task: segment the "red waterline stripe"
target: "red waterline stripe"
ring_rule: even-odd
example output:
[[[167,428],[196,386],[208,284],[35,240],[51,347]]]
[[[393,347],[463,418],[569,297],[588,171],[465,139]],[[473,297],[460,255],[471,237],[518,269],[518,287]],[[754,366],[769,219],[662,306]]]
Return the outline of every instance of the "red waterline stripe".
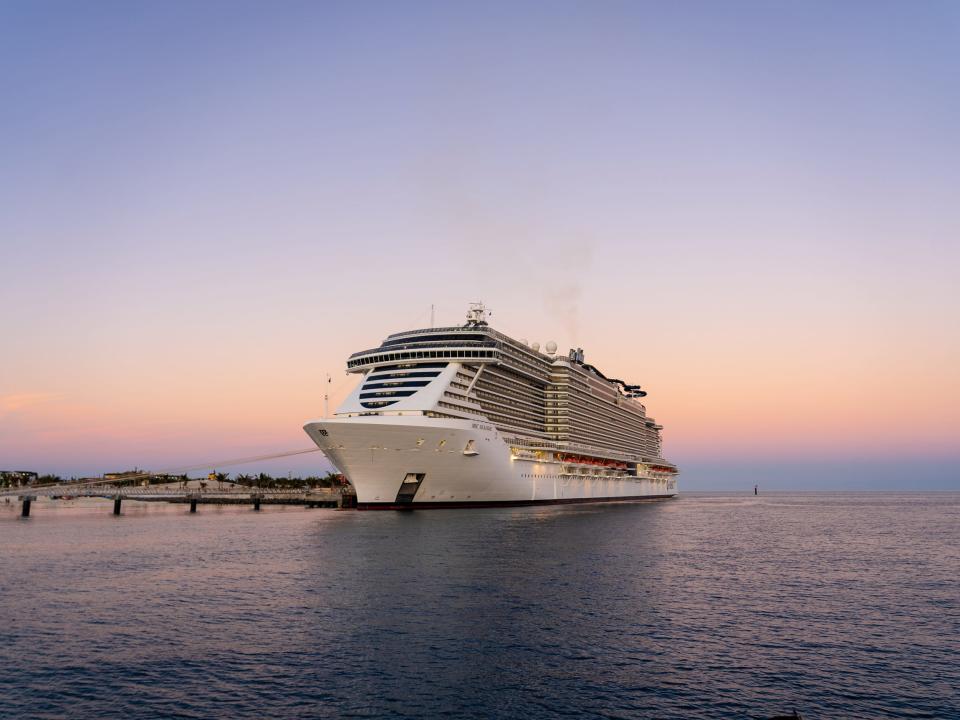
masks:
[[[376,502],[358,503],[357,510],[402,510],[425,509],[447,509],[501,507],[533,506],[573,504],[626,502],[649,501],[673,498],[675,494],[668,495],[655,495],[616,497],[532,500],[498,501],[453,501],[400,503],[392,502]]]

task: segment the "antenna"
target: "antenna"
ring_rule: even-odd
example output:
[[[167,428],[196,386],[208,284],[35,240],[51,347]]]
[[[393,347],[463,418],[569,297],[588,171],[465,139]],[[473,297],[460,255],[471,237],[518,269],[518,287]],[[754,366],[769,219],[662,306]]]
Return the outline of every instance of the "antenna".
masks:
[[[431,305],[430,316],[430,327],[432,330],[435,326],[435,307],[432,303]]]
[[[324,419],[329,418],[329,392],[331,380],[331,376],[327,372],[326,377],[327,384],[326,385],[324,397]]]

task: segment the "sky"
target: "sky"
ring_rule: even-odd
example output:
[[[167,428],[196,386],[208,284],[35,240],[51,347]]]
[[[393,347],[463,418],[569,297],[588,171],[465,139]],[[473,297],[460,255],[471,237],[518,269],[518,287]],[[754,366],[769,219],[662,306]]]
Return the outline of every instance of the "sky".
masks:
[[[647,409],[664,427],[665,455],[679,464],[685,489],[960,489],[960,4],[953,2],[275,2],[0,2],[0,467],[80,476],[129,468],[172,469],[311,447],[301,424],[322,414],[325,373],[333,375],[333,405],[353,387],[345,358],[396,331],[428,326],[432,303],[438,324],[460,324],[469,301],[482,300],[493,309],[492,326],[516,337],[585,349],[587,362],[648,389]],[[330,467],[319,453],[222,470],[321,473]]]

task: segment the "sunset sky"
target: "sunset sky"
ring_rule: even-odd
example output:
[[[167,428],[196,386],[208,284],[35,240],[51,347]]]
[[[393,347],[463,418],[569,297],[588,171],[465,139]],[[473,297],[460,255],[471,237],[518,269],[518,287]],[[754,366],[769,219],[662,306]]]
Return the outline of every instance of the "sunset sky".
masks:
[[[439,324],[460,324],[469,301],[483,299],[493,310],[492,325],[516,337],[585,348],[588,363],[648,388],[647,409],[663,424],[666,456],[681,465],[681,488],[857,488],[960,489],[960,3],[952,2],[162,2],[7,2],[0,9],[0,467],[83,476],[138,466],[156,470],[311,447],[301,424],[322,414],[323,375],[333,374],[334,404],[352,388],[345,357],[399,330],[428,326],[432,302]],[[314,455],[223,470],[320,473],[330,466]]]

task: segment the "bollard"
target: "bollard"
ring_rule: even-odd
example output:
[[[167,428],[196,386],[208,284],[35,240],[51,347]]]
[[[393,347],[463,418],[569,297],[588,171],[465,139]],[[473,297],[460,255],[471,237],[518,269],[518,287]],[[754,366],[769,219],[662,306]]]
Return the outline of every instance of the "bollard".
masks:
[[[118,517],[121,513],[121,508],[122,496],[118,495],[114,497],[113,511],[113,515]]]
[[[260,507],[261,499],[258,495],[253,498],[253,507],[254,511],[260,511]]]
[[[196,513],[197,509],[197,499],[195,498],[191,498],[190,501],[190,513]]]
[[[23,497],[22,500],[22,504],[21,517],[26,518],[30,516],[31,501],[31,497]]]

